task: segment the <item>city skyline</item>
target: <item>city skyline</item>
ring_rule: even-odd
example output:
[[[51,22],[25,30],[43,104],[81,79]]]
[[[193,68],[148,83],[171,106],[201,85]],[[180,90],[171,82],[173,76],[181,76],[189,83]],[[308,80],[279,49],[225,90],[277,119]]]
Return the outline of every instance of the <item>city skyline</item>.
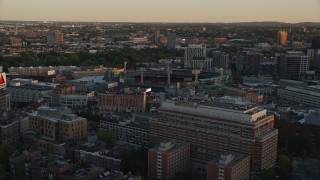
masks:
[[[119,1],[105,1],[101,0],[85,1],[74,1],[76,0],[64,1],[60,0],[52,1],[28,0],[30,1],[14,0],[0,0],[0,20],[52,21],[76,21],[109,22],[197,22],[204,23],[227,22],[225,23],[238,22],[269,21],[276,21],[292,23],[305,22],[319,22],[320,18],[320,2],[316,0],[309,0],[305,1],[293,0],[289,2],[284,0],[280,1],[272,0],[262,2],[254,0],[236,1],[237,0],[217,1],[202,0],[195,2],[188,2],[180,0],[171,1],[167,0],[157,1],[138,0],[133,3],[127,0]]]

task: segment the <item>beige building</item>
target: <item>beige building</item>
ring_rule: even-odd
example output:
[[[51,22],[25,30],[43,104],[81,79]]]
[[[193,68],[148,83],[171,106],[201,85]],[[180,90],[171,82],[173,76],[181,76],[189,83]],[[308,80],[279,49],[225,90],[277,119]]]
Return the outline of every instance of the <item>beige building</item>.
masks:
[[[42,106],[35,112],[29,114],[29,124],[30,130],[34,131],[44,139],[53,140],[67,140],[72,139],[79,140],[83,139],[87,137],[87,119],[83,118],[71,113],[71,109],[63,109],[46,107]]]
[[[72,71],[71,75],[73,79],[78,79],[89,76],[103,76],[107,70],[107,68],[102,66],[102,65],[97,68],[91,69],[82,70]]]

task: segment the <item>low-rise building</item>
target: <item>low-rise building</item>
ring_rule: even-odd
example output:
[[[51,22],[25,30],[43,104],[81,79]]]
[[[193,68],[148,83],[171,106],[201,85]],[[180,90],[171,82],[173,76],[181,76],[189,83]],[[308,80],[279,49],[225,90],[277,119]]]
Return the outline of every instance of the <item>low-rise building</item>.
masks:
[[[89,99],[94,97],[94,92],[88,92],[90,93],[85,93],[69,94],[61,95],[60,97],[60,101],[61,105],[65,106],[69,108],[76,109],[82,109],[87,107]]]
[[[62,174],[67,171],[71,170],[72,168],[71,164],[65,162],[60,160],[56,160],[56,158],[42,157],[42,158],[34,160],[30,162],[25,163],[25,169],[26,179],[59,179]]]
[[[130,171],[126,176],[123,172],[115,170],[109,171],[105,171],[105,169],[100,167],[90,167],[92,168],[79,169],[75,171],[69,171],[62,174],[59,178],[62,180],[89,180],[93,179],[98,180],[141,180],[141,176],[136,176],[131,174]]]
[[[101,167],[91,167],[93,168],[80,169],[74,172],[72,171],[68,171],[62,174],[60,177],[61,180],[84,180],[95,179],[105,172],[105,169]]]
[[[23,117],[21,114],[17,115],[16,115],[12,113],[4,113],[0,119],[0,144],[7,144],[12,143],[17,140],[19,139],[20,135],[24,132],[28,130],[28,123],[29,121],[27,117]]]
[[[10,101],[13,103],[25,103],[36,102],[44,99],[52,93],[52,90],[55,86],[55,84],[47,83],[41,83],[36,80],[26,79],[15,79],[11,80],[10,84],[7,89],[10,94]]]
[[[35,132],[42,137],[52,140],[68,140],[72,139],[79,140],[87,138],[87,119],[76,115],[71,113],[70,109],[57,108],[41,106],[38,110],[34,112],[29,114],[29,122],[30,120],[29,126],[31,130]]]
[[[138,145],[139,146],[143,145],[147,146],[149,143],[149,135],[148,122],[140,122],[134,121],[130,119],[120,119],[112,117],[108,118],[105,118],[101,120],[100,121],[100,126],[101,128],[106,130],[111,133],[112,133],[116,136],[118,141],[134,145]]]
[[[124,90],[114,92],[110,91],[103,94],[99,94],[99,105],[100,111],[105,112],[145,112],[146,108],[146,92],[138,89],[134,90],[129,89],[129,88],[122,89]]]
[[[303,88],[296,87],[292,87],[288,86],[284,88],[278,88],[277,91],[277,95],[281,98],[291,101],[307,105],[315,107],[320,107],[320,86],[314,85],[316,86],[310,86]]]
[[[94,152],[91,152],[79,149],[81,150],[75,150],[75,158],[76,162],[83,163],[88,163],[95,166],[102,167],[109,170],[120,170],[121,164],[121,159],[118,157],[113,155],[113,154],[112,150],[108,150],[104,149]]]
[[[250,101],[254,103],[262,103],[263,101],[263,97],[264,97],[259,90],[252,89],[248,88],[244,88],[230,87],[226,87],[228,86],[224,87],[224,95],[229,96],[237,96],[245,98]]]
[[[105,74],[106,70],[108,69],[102,66],[98,67],[100,68],[91,69],[81,70],[72,71],[71,76],[73,79],[77,79],[88,76],[102,76]]]
[[[10,170],[12,175],[14,179],[25,179],[25,163],[27,163],[37,159],[41,158],[41,152],[38,150],[34,151],[23,151],[23,154],[17,156],[11,157],[9,157]]]

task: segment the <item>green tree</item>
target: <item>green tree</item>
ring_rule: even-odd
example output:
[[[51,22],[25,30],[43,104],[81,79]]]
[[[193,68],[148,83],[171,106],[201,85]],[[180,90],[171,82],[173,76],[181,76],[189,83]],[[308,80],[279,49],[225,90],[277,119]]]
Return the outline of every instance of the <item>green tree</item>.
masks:
[[[0,148],[0,164],[4,164],[8,161],[8,157],[9,157],[13,154],[14,150],[15,149],[11,146],[7,144],[3,144],[5,145],[1,145]]]
[[[126,173],[130,171],[134,174],[140,175],[144,177],[147,177],[147,172],[148,172],[147,168],[148,164],[148,155],[147,150],[145,147],[141,146],[139,149],[135,149],[131,148],[130,149],[126,149],[123,155],[124,158],[123,159],[121,162],[121,170],[125,172]]]
[[[261,179],[264,180],[272,180],[276,179],[277,175],[275,171],[271,168],[270,169],[266,169],[261,172]]]
[[[104,129],[100,129],[98,132],[97,137],[98,135],[98,139],[112,146],[114,146],[116,143],[116,136],[113,134]]]
[[[292,170],[292,163],[289,157],[285,155],[278,155],[277,159],[278,171],[277,170],[279,177],[283,177],[283,178],[287,177]]]

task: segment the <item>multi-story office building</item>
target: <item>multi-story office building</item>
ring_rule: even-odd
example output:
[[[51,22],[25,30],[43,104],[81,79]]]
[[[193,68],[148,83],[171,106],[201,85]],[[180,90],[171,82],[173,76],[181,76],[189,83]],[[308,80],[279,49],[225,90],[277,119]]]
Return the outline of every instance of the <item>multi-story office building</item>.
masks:
[[[10,109],[10,95],[8,91],[3,89],[0,89],[0,111],[9,111]]]
[[[277,36],[277,45],[284,46],[287,44],[287,39],[288,33],[286,31],[280,30],[282,31],[278,31]]]
[[[318,86],[314,85],[316,86],[311,86],[303,88],[293,87],[288,86],[284,88],[278,88],[277,91],[277,95],[281,98],[282,98],[295,102],[307,105],[316,107],[320,107],[320,86]]]
[[[234,154],[225,152],[218,157],[208,164],[208,168],[207,179],[209,180],[213,179],[220,180],[230,180],[239,179],[244,180],[249,179],[250,165],[250,156],[241,154]]]
[[[5,116],[4,116],[0,118],[0,144],[8,144],[18,140],[21,134],[27,131],[28,129],[28,122],[29,122],[27,117],[19,117],[9,114],[8,116],[5,112]]]
[[[156,44],[160,43],[159,42],[160,34],[160,30],[158,29],[154,31],[154,38],[153,42]]]
[[[167,49],[175,49],[176,41],[176,34],[173,32],[167,31]]]
[[[136,91],[132,91],[128,90],[127,92],[110,92],[103,94],[99,94],[99,105],[100,111],[107,112],[145,112],[146,108],[146,93],[147,92],[138,90]]]
[[[53,87],[40,85],[30,84],[28,84],[22,85],[18,83],[19,84],[11,85],[7,88],[10,94],[10,101],[13,103],[23,103],[36,102],[44,99],[46,97],[51,95]]]
[[[237,57],[236,68],[238,71],[243,72],[244,68],[244,64],[246,60],[246,54],[251,53],[248,51],[238,51],[237,53]]]
[[[247,53],[246,56],[244,64],[244,69],[243,73],[249,75],[257,75],[259,71],[259,63],[262,62],[263,58],[263,54],[259,53],[250,52],[252,53]]]
[[[214,51],[212,52],[213,56],[213,66],[217,68],[222,68],[227,69],[229,66],[229,54],[225,54],[224,52],[218,51]]]
[[[320,36],[318,36],[314,38],[312,40],[312,49],[320,49]]]
[[[276,78],[277,76],[277,63],[274,61],[264,61],[266,62],[261,62],[259,65],[259,70],[258,74],[262,76],[273,76],[271,77]]]
[[[133,121],[129,119],[125,120],[107,119],[102,119],[104,120],[100,120],[100,126],[102,129],[106,129],[107,131],[112,133],[116,136],[118,141],[134,145],[141,146],[141,145],[148,146],[149,144],[149,135],[148,122],[142,123],[138,123]]]
[[[250,156],[250,171],[258,171],[272,167],[276,163],[278,131],[273,128],[274,124],[274,116],[267,114],[267,111],[252,105],[237,105],[213,102],[204,102],[199,104],[195,102],[187,101],[175,101],[167,100],[162,102],[162,106],[158,110],[158,119],[150,122],[150,144],[153,145],[175,138],[179,141],[185,141],[190,143],[191,155],[191,160],[195,167],[207,168],[207,162],[212,160],[225,151],[230,152],[234,152],[244,154]]]
[[[94,96],[94,92],[89,92],[91,93],[87,93],[69,94],[61,95],[60,98],[60,104],[69,108],[76,109],[82,109],[86,108],[88,104],[88,100]]]
[[[76,86],[73,84],[63,84],[65,85],[60,85],[56,86],[53,90],[52,97],[52,102],[55,103],[60,103],[61,94],[62,95],[75,94],[76,92]]]
[[[59,69],[59,67],[53,67],[49,66],[51,67],[11,67],[8,69],[10,73],[16,73],[20,75],[21,76],[51,76],[56,74],[56,73]]]
[[[316,69],[320,69],[320,49],[316,51],[314,56],[315,66]]]
[[[189,46],[185,48],[185,55],[184,64],[185,68],[198,68],[207,69],[211,69],[213,65],[212,59],[208,58],[207,57],[207,50],[205,45],[189,45]]]
[[[315,69],[316,66],[315,61],[315,56],[317,52],[317,50],[313,49],[308,49],[307,52],[307,56],[309,56],[309,67],[311,70]]]
[[[56,84],[45,82],[39,82],[38,80],[30,79],[26,79],[17,78],[10,80],[10,83],[7,89],[10,92],[11,98],[15,97],[20,99],[15,99],[11,101],[16,102],[29,102],[25,100],[28,99],[33,99],[29,101],[35,101],[34,99],[39,100],[41,99],[41,97],[45,96],[52,93],[52,89],[56,87]],[[38,93],[36,91],[42,92],[37,94]],[[25,96],[29,95],[29,97]]]
[[[286,53],[281,55],[277,60],[278,73],[279,77],[285,79],[299,80],[302,78],[300,77],[306,74],[306,73],[309,69],[309,56],[305,55],[301,52],[293,51],[289,51]]]
[[[30,130],[36,132],[40,136],[50,140],[65,140],[74,139],[79,140],[83,139],[87,137],[87,119],[83,118],[71,113],[71,109],[64,109],[49,107],[41,106],[38,110],[34,112],[29,114],[29,124]]]
[[[47,44],[63,44],[64,40],[63,35],[64,34],[58,31],[54,31],[56,32],[52,32],[48,33],[47,38]]]
[[[174,140],[164,143],[161,142],[159,146],[154,147],[148,150],[148,178],[151,180],[171,180],[175,178],[176,173],[181,172],[179,173],[184,173],[188,174],[190,169],[190,143],[178,143]]]
[[[76,92],[76,85],[72,84],[63,84],[65,85],[60,85],[56,86],[53,90],[52,97],[52,103],[56,105],[61,105],[69,108],[76,109],[83,109],[87,107],[88,103],[89,100],[94,97],[94,92]]]

